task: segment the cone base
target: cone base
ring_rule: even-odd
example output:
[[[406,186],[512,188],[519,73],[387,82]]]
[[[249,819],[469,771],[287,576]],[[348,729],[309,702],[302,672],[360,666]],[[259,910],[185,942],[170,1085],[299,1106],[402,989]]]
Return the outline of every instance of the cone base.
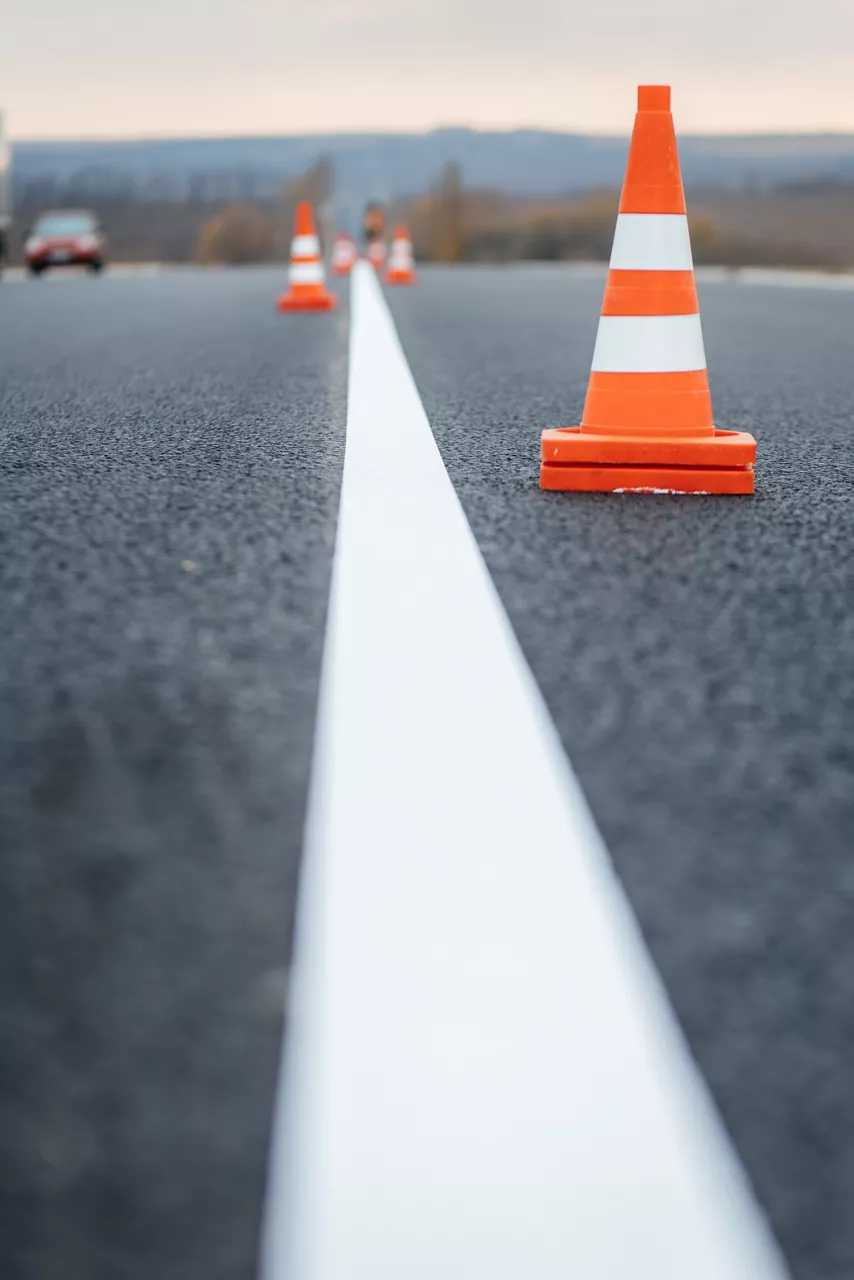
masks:
[[[543,489],[574,491],[750,494],[754,492],[755,439],[747,433],[715,429],[706,437],[624,436],[597,435],[580,427],[545,430],[542,435],[540,484]]]
[[[338,300],[336,296],[327,292],[308,298],[290,293],[280,295],[276,303],[276,307],[279,312],[297,312],[301,311],[314,312],[325,312],[335,310],[338,304]]]
[[[543,463],[540,472],[540,488],[552,491],[711,495],[716,494],[745,495],[754,494],[754,471],[748,466],[740,469],[615,466],[554,465]]]
[[[386,273],[385,283],[389,285],[411,285],[415,283],[415,274],[407,272],[394,272],[390,271]]]

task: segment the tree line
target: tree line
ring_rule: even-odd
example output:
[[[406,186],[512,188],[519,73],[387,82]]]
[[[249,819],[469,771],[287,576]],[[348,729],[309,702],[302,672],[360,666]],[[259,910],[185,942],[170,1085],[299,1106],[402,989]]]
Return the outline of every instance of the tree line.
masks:
[[[41,177],[20,185],[16,191],[16,224],[22,235],[44,208],[91,207],[107,227],[113,260],[237,265],[287,260],[296,201],[308,198],[317,211],[320,235],[327,245],[335,229],[335,188],[333,164],[322,156],[304,174],[277,183],[264,180],[265,195],[257,195],[257,175],[241,170],[228,174],[187,174],[179,183],[180,198],[160,194],[156,177],[141,183],[101,171],[81,171],[63,183]],[[616,190],[595,191],[560,199],[517,198],[500,191],[466,188],[459,164],[448,163],[428,191],[389,202],[388,223],[403,219],[409,223],[418,260],[441,263],[476,262],[608,260],[619,198]],[[854,265],[854,241],[849,245],[842,223],[854,224],[854,186],[835,184],[818,187],[814,184],[790,184],[769,195],[706,193],[706,199],[692,199],[692,243],[697,264],[841,267]],[[816,235],[814,207],[817,201],[829,226],[831,205],[841,229],[838,234]],[[780,208],[788,208],[792,216],[780,220]]]

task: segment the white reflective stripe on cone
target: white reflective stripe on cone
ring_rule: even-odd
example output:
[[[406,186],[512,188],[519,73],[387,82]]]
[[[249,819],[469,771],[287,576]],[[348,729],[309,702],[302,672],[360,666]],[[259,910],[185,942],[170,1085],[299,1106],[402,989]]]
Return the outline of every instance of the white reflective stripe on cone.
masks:
[[[707,368],[699,314],[654,316],[601,316],[592,363],[592,371],[615,373],[662,373],[696,371]]]
[[[310,258],[320,256],[320,249],[318,239],[316,235],[302,235],[293,237],[291,248],[291,256],[297,258]]]
[[[693,270],[693,263],[687,217],[683,215],[659,214],[619,214],[616,227],[610,263],[611,269],[626,270],[665,270],[684,271]]]
[[[307,284],[322,283],[324,279],[323,269],[320,262],[296,262],[291,264],[289,272],[289,280],[291,284]]]

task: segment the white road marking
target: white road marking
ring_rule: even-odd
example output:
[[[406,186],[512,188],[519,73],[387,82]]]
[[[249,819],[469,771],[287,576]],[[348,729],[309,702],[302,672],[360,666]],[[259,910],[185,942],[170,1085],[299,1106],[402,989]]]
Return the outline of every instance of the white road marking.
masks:
[[[845,291],[854,289],[854,273],[835,273],[816,271],[803,271],[763,268],[741,268],[737,274],[738,283],[744,284],[794,288],[816,288]]]
[[[816,288],[845,291],[854,290],[854,273],[836,273],[758,268],[709,267],[695,267],[695,276],[698,282],[732,282],[737,284],[797,288]],[[556,264],[549,262],[522,261],[508,265],[506,269],[538,270],[545,274],[559,270],[581,278],[606,278],[608,264],[591,262]],[[108,264],[101,279],[139,277],[148,277],[190,270],[206,270],[190,264],[117,264]],[[80,274],[88,274],[85,269],[59,268],[47,273],[43,280],[56,281],[78,278]],[[25,271],[18,267],[4,268],[0,276],[0,283],[17,283],[28,279]]]
[[[811,288],[845,291],[854,290],[854,272],[839,273],[763,268],[737,268],[718,266],[694,266],[695,276],[698,283],[726,282],[738,285],[783,287],[792,289]],[[578,278],[606,279],[609,264],[592,262],[570,262],[558,264],[532,261],[520,261],[507,265],[506,270],[514,269],[549,274],[559,271]]]
[[[693,269],[693,264],[687,216],[670,214],[618,214],[610,263],[611,269],[630,270],[656,270],[689,271]]]
[[[54,283],[92,276],[87,267],[68,266],[53,266],[45,272],[38,281],[30,280],[28,271],[19,267],[5,268],[0,275],[0,284],[27,282],[41,286],[46,282]],[[143,278],[153,277],[162,274],[166,268],[161,263],[117,263],[107,265],[98,279]],[[173,265],[169,270],[181,269]]]
[[[448,478],[372,268],[360,262],[354,272],[346,455],[299,911],[287,1044],[272,1155],[262,1267],[263,1280],[732,1280],[779,1280],[785,1269],[683,1042],[586,805]]]
[[[594,372],[643,373],[663,373],[705,370],[706,362],[700,316],[695,313],[686,315],[624,316],[616,315],[601,315],[591,367]]]
[[[724,282],[750,286],[790,288],[794,289],[809,288],[848,291],[854,289],[854,273],[840,273],[787,269],[757,268],[732,268],[720,266],[695,267],[695,275],[698,282]]]
[[[133,278],[142,277],[146,278],[160,275],[166,269],[163,264],[155,263],[124,264],[116,263],[105,268],[105,278]]]

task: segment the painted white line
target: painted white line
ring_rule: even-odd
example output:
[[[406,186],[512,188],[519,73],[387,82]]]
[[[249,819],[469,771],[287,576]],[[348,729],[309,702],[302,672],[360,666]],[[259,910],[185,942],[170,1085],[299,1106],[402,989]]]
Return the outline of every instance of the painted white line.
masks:
[[[25,269],[18,267],[6,268],[0,275],[0,284],[27,282],[40,286],[47,282],[54,283],[76,279],[83,277],[90,278],[91,274],[86,267],[71,267],[60,266],[51,268],[37,281],[31,279]],[[117,263],[107,265],[99,279],[142,278],[154,277],[163,273],[165,265],[158,263]]]
[[[611,269],[632,270],[670,270],[689,271],[693,269],[693,264],[687,216],[668,214],[618,214],[610,263]]]
[[[300,901],[287,1049],[272,1153],[262,1268],[266,1280],[777,1280],[785,1270],[683,1042],[581,794],[445,471],[372,268],[360,262],[354,272],[346,455]]]
[[[720,266],[695,266],[694,270],[696,282],[734,282],[737,278],[736,268]]]
[[[155,263],[123,264],[108,265],[105,271],[105,278],[147,278],[157,276],[163,273],[165,269],[163,264]]]
[[[854,291],[854,273],[836,273],[788,269],[711,267],[713,266],[695,268],[695,275],[698,282],[723,282],[751,286],[788,288],[797,289],[810,288],[837,291]]]
[[[741,268],[737,274],[738,283],[743,284],[792,288],[815,288],[848,291],[854,288],[854,274],[850,273],[835,274],[817,271],[803,271],[756,268]]]
[[[78,267],[56,267],[48,270],[36,279],[31,277],[23,268],[10,268],[5,270],[0,281],[0,285],[25,282],[35,286],[41,287],[46,283],[54,284],[80,278],[84,276],[89,277],[90,274],[86,268]]]
[[[696,371],[706,369],[706,362],[700,316],[696,313],[685,315],[623,316],[604,315],[600,317],[591,370],[599,372],[639,373]]]
[[[763,268],[737,268],[722,266],[695,266],[695,276],[698,283],[722,282],[749,285],[790,288],[795,289],[810,288],[845,291],[854,290],[854,272],[841,273]],[[605,264],[589,263],[561,263],[558,267],[551,263],[522,262],[509,265],[520,268],[553,272],[557,269],[582,278],[605,278],[608,268]]]

